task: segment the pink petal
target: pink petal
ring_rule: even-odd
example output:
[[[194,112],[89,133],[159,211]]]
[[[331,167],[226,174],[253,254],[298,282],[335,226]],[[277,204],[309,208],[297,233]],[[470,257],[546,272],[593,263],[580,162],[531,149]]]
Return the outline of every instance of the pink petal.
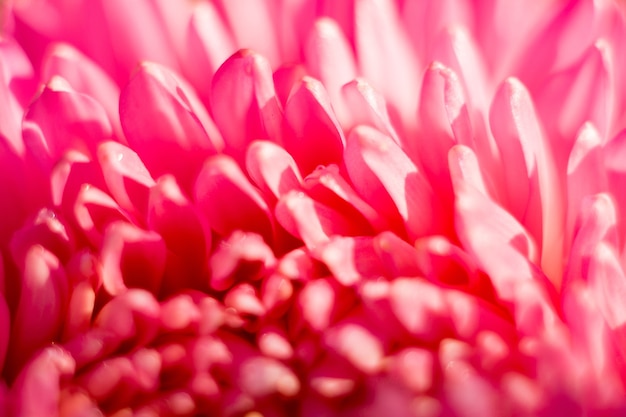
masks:
[[[398,112],[403,124],[409,127],[414,127],[414,117],[417,107],[417,100],[419,89],[419,82],[415,74],[420,73],[420,64],[409,43],[408,37],[400,23],[396,2],[386,1],[359,0],[355,2],[354,11],[355,27],[355,48],[359,66],[364,77],[371,81],[374,87],[383,94],[390,105]],[[386,68],[394,67],[394,77],[389,77]]]
[[[291,191],[280,199],[275,210],[276,219],[288,232],[302,240],[308,249],[314,249],[318,245],[327,242],[332,235],[345,235],[352,236],[360,234],[359,225],[337,210],[317,202],[300,192]]]
[[[197,178],[194,188],[195,200],[199,209],[206,218],[213,229],[223,236],[227,236],[237,229],[259,233],[268,243],[273,241],[273,228],[269,208],[257,189],[250,184],[245,175],[234,160],[224,155],[220,155],[209,159],[205,162]]]
[[[587,279],[598,307],[602,313],[609,327],[614,331],[619,331],[623,334],[626,321],[626,309],[622,301],[626,295],[626,275],[613,248],[605,243],[601,241],[594,249],[589,262],[589,268],[587,274]],[[623,347],[619,347],[620,350],[624,351]]]
[[[398,214],[411,240],[434,231],[439,225],[435,219],[437,202],[432,189],[420,171],[402,150],[387,136],[369,127],[363,126],[354,129],[349,138],[345,152],[344,160],[349,176],[355,187],[356,191],[363,196],[365,200],[388,219],[398,219]],[[393,224],[394,230],[397,226]]]
[[[621,192],[626,185],[626,170],[623,163],[626,152],[626,130],[623,130],[607,143],[605,145],[603,149],[604,162],[603,166],[609,182],[609,189],[615,201],[617,213],[626,211],[626,193]],[[626,232],[626,222],[620,221],[618,225],[620,236],[624,236]]]
[[[328,279],[318,279],[307,282],[298,295],[297,304],[304,321],[312,330],[319,332],[323,331],[330,325],[333,318],[336,315],[339,302],[339,289]]]
[[[304,45],[305,60],[312,76],[320,80],[327,89],[332,105],[339,120],[344,127],[351,112],[340,94],[342,86],[356,78],[357,74],[355,59],[351,46],[337,23],[328,17],[322,17],[316,21]]]
[[[457,183],[455,187],[456,198],[455,211],[455,225],[458,235],[463,247],[476,261],[479,267],[489,275],[499,297],[505,300],[509,300],[514,296],[516,283],[522,280],[538,278],[538,269],[531,263],[537,260],[537,250],[534,241],[525,230],[511,215],[488,198],[464,183]]]
[[[334,164],[324,166],[319,166],[304,179],[303,187],[306,191],[314,200],[339,210],[353,218],[356,223],[362,217],[364,223],[368,222],[370,224],[364,224],[360,227],[365,231],[372,227],[376,230],[385,230],[387,227],[385,219],[368,204],[361,197],[353,188],[344,177],[338,166]]]
[[[462,145],[456,145],[450,149],[448,156],[448,161],[450,174],[454,187],[458,187],[458,183],[465,183],[469,184],[480,193],[484,195],[489,195],[488,188],[486,180],[483,176],[479,162],[475,153],[472,148]]]
[[[241,280],[248,281],[254,281],[260,279],[266,271],[273,267],[275,260],[272,250],[258,234],[235,231],[218,245],[213,252],[209,261],[210,273],[211,273],[210,284],[213,289],[220,291],[228,289],[236,282]]]
[[[462,84],[454,71],[435,61],[428,68],[424,76],[420,99],[419,114],[421,122],[421,129],[425,138],[417,143],[411,143],[408,147],[411,155],[418,156],[424,167],[426,173],[434,184],[440,187],[446,201],[452,200],[452,193],[450,182],[450,175],[447,169],[448,153],[451,147],[459,143],[473,148],[472,129]]]
[[[281,317],[287,310],[290,306],[295,289],[291,279],[284,277],[282,274],[274,273],[265,278],[262,283],[261,292],[261,300],[264,306],[267,311],[267,315],[271,317]]]
[[[327,165],[331,163],[337,163],[341,161],[345,142],[341,128],[332,109],[329,98],[324,87],[319,81],[305,76],[298,87],[293,90],[285,106],[285,121],[287,128],[284,139],[285,148],[294,158],[305,175],[309,173],[319,165]]]
[[[212,2],[204,2],[195,4],[187,32],[187,40],[184,51],[187,58],[183,61],[191,64],[182,67],[186,77],[193,84],[204,102],[209,102],[211,83],[214,75],[221,64],[237,50],[230,32]]]
[[[269,357],[281,360],[287,360],[292,358],[294,354],[293,348],[290,342],[287,338],[287,335],[280,326],[270,325],[263,328],[258,332],[257,339],[257,343],[262,354]]]
[[[156,184],[151,188],[148,204],[147,222],[148,226],[162,237],[169,252],[166,269],[166,277],[163,285],[167,291],[186,287],[201,288],[204,281],[203,276],[206,272],[206,268],[209,251],[211,247],[211,231],[204,218],[190,201],[185,196],[174,178],[168,174],[157,180]]]
[[[241,159],[244,151],[252,140],[265,139],[280,143],[282,114],[282,109],[275,92],[270,65],[262,56],[249,50],[241,50],[230,57],[218,70],[213,79],[211,93],[212,112],[216,123],[224,138],[225,144],[225,151],[237,159]]]
[[[409,276],[415,276],[420,275],[420,268],[417,261],[415,248],[391,232],[385,231],[374,237],[373,242],[374,249],[386,269],[388,277]]]
[[[9,374],[17,372],[36,351],[59,338],[67,301],[67,278],[61,265],[55,256],[40,246],[34,245],[25,253],[23,259],[15,259],[21,271],[21,288],[16,310],[13,315],[11,340],[6,365]]]
[[[120,102],[120,116],[123,129],[129,144],[140,156],[150,171],[157,176],[170,172],[177,177],[185,190],[189,192],[205,158],[223,149],[222,139],[203,106],[193,92],[192,88],[168,69],[152,63],[143,63],[121,93]]]
[[[616,221],[616,208],[610,196],[605,193],[591,196],[587,196],[582,200],[577,222],[574,232],[574,236],[563,280],[563,293],[567,290],[568,286],[585,279],[588,275],[589,262],[595,249],[600,242],[604,241],[617,248]]]
[[[63,219],[58,217],[54,210],[46,209],[41,209],[22,228],[14,233],[9,248],[14,259],[21,260],[33,245],[40,245],[44,248],[49,251],[63,263],[66,263],[76,248],[76,244],[74,236],[71,229]]]
[[[557,137],[553,146],[557,152],[569,152],[573,145],[573,139],[577,131],[583,123],[589,121],[597,128],[603,142],[607,141],[613,116],[614,99],[613,92],[612,57],[608,46],[604,41],[599,41],[590,46],[583,56],[572,66],[552,76],[543,90],[541,95],[537,98],[538,109],[543,118],[547,131]],[[563,106],[550,106],[550,102],[555,100],[563,102]],[[576,50],[582,50],[578,44]]]
[[[398,378],[407,387],[416,393],[424,392],[431,388],[434,382],[435,374],[435,358],[433,352],[419,347],[411,347],[400,350],[392,356],[390,366],[390,374]]]
[[[368,374],[373,374],[379,371],[381,367],[384,353],[381,341],[362,323],[357,319],[347,319],[326,330],[324,334],[324,341],[327,346],[338,354],[343,357],[357,369],[362,372]]]
[[[115,296],[124,292],[129,288],[144,288],[155,294],[159,294],[165,266],[166,248],[161,236],[154,232],[145,231],[125,222],[115,222],[108,226],[104,233],[102,247],[100,255],[103,267],[103,284],[106,291],[110,294]]]
[[[585,123],[578,132],[575,143],[569,158],[567,169],[567,212],[564,242],[568,246],[572,240],[576,219],[580,211],[582,201],[585,196],[592,195],[607,191],[608,186],[601,145],[601,139],[597,131],[591,123]]]
[[[279,394],[284,397],[293,397],[297,395],[301,388],[299,380],[292,370],[280,362],[274,359],[259,356],[242,361],[238,381],[243,392],[245,392],[255,398],[265,397],[275,393]]]
[[[10,396],[11,415],[18,417],[26,417],[40,415],[55,417],[59,415],[60,386],[62,381],[73,375],[75,370],[75,362],[69,353],[58,346],[53,346],[42,351],[24,367],[11,389]]]
[[[278,145],[268,141],[254,141],[248,148],[246,156],[246,168],[248,173],[254,182],[263,192],[265,196],[273,195],[277,199],[291,190],[298,190],[302,182],[302,178],[299,170],[291,154]]]
[[[347,365],[345,359],[329,355],[311,369],[309,376],[308,384],[313,391],[324,398],[333,399],[343,398],[354,392],[358,385],[359,372],[355,369]],[[319,404],[323,402],[318,400]]]
[[[101,190],[88,184],[83,184],[77,194],[72,209],[73,219],[89,241],[95,247],[100,247],[102,243],[103,235],[108,225],[116,221],[129,221],[128,216],[109,195],[105,193]]]
[[[230,289],[224,297],[224,303],[225,307],[234,309],[237,313],[242,315],[263,316],[265,313],[265,309],[258,296],[253,286],[247,283],[241,283]]]
[[[368,125],[375,128],[391,137],[398,145],[405,145],[400,139],[393,125],[389,115],[384,97],[371,86],[363,79],[359,78],[349,82],[343,86],[341,92],[344,100],[351,110],[351,120],[344,122],[344,128],[347,131],[358,125]]]
[[[44,58],[42,65],[42,80],[49,82],[54,76],[59,76],[66,80],[74,91],[84,94],[93,98],[102,106],[108,117],[114,136],[121,141],[125,141],[121,127],[118,108],[120,89],[105,71],[88,57],[69,44],[61,43],[50,46]]]
[[[99,143],[110,138],[113,132],[108,116],[101,105],[90,96],[72,90],[65,80],[59,77],[54,77],[46,86],[31,106],[25,116],[23,126],[23,136],[29,150],[45,172],[48,172],[66,151],[75,150],[94,157]]]
[[[448,306],[443,296],[444,294],[439,287],[432,285],[421,279],[413,278],[398,278],[392,282],[389,297],[394,314],[410,334],[423,342],[432,343],[439,341],[450,331],[450,326]]]
[[[142,221],[146,218],[150,189],[155,183],[152,177],[137,154],[130,148],[115,142],[104,142],[98,149],[98,159],[102,172],[104,180],[111,194],[122,208],[135,215]]]
[[[270,64],[274,67],[281,62],[280,51],[278,47],[278,35],[276,31],[278,21],[273,20],[277,17],[273,14],[272,2],[266,1],[253,4],[249,4],[240,0],[219,0],[217,3],[232,30],[234,38],[238,47],[247,47],[256,50],[267,58]]]
[[[373,239],[369,237],[346,237],[332,236],[330,241],[315,248],[313,255],[327,266],[335,279],[342,285],[348,287],[353,285],[364,279],[373,278],[377,278],[384,274],[383,266],[380,258],[376,252],[373,243]]]
[[[160,306],[152,294],[142,289],[129,289],[128,291],[114,298],[105,305],[95,318],[93,325],[94,329],[107,331],[116,338],[118,342],[129,342],[136,347],[141,347],[151,342],[157,334],[160,326]]]

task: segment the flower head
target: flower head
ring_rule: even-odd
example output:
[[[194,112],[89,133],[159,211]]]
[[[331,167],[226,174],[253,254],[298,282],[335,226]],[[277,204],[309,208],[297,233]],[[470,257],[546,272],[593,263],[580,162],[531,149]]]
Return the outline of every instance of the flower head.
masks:
[[[0,414],[12,416],[154,415],[165,416],[485,416],[620,415],[626,412],[626,254],[626,173],[626,24],[623,2],[608,0],[540,1],[305,0],[301,1],[15,0],[0,3],[0,338]]]

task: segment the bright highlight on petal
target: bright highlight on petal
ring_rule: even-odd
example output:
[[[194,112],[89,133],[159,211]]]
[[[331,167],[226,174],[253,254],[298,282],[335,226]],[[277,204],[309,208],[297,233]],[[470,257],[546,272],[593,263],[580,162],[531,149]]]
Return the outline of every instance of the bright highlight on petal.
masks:
[[[520,0],[132,0],[0,0],[0,416],[337,417],[626,416],[626,4],[621,0],[582,0],[527,2]]]

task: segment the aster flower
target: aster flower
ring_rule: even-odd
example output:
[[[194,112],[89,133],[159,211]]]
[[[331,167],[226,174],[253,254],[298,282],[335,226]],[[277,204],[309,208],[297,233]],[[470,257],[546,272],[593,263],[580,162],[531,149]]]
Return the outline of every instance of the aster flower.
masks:
[[[364,416],[614,416],[626,414],[626,252],[623,238],[626,234],[626,26],[623,2],[608,0],[543,1],[305,0],[298,1],[12,0],[0,5],[0,415],[15,416]]]

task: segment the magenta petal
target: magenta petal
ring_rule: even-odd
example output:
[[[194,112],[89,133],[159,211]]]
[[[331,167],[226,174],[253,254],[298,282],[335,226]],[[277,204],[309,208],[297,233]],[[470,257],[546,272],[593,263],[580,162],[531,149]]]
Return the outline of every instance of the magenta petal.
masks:
[[[388,228],[385,219],[356,192],[344,176],[337,165],[332,164],[327,166],[319,166],[304,179],[303,187],[306,191],[314,200],[334,208],[350,216],[357,224],[362,216],[364,234],[370,227],[376,230],[384,230]]]
[[[119,115],[118,105],[120,90],[108,74],[88,57],[69,44],[62,43],[52,45],[44,57],[42,65],[42,79],[48,82],[55,76],[59,76],[66,80],[75,92],[88,95],[100,103],[107,115],[112,127],[112,132],[118,140],[124,141]]]
[[[419,276],[421,272],[416,255],[417,254],[414,247],[391,232],[385,231],[376,236],[373,241],[373,247],[387,271],[387,275],[391,277],[406,276]]]
[[[150,189],[155,183],[150,174],[137,154],[129,148],[116,142],[105,142],[98,149],[98,159],[103,175],[104,180],[111,194],[122,208],[137,216],[141,223],[146,218]]]
[[[347,364],[345,359],[334,355],[328,355],[321,361],[314,366],[309,375],[308,384],[314,392],[323,398],[330,399],[340,399],[345,397],[352,393],[358,388],[360,372]],[[312,408],[313,410],[321,408],[327,402],[316,399],[317,406]],[[307,414],[306,415],[314,416],[317,414]]]
[[[143,63],[121,93],[119,109],[122,126],[129,144],[140,156],[150,171],[156,176],[171,173],[176,175],[185,190],[190,191],[193,182],[205,158],[221,150],[223,146],[221,137],[203,106],[195,95],[192,88],[168,69],[152,63]]]
[[[166,261],[166,248],[162,238],[159,234],[142,230],[128,223],[122,222],[115,222],[107,227],[104,233],[101,254],[103,269],[103,284],[106,291],[112,295],[118,295],[124,292],[129,288],[144,288],[157,295],[160,289]]]
[[[21,289],[17,309],[14,313],[10,347],[7,365],[12,372],[19,370],[35,351],[59,338],[63,323],[68,295],[67,291],[68,287],[67,278],[59,260],[52,254],[40,246],[34,244],[24,255],[22,259],[16,260],[21,270]]]
[[[257,343],[262,354],[269,357],[281,360],[287,360],[292,358],[294,353],[293,347],[287,337],[287,335],[282,328],[281,326],[270,325],[259,330],[257,338]]]
[[[357,76],[357,70],[354,55],[350,45],[338,24],[330,18],[323,17],[316,21],[308,37],[304,47],[304,55],[312,76],[320,80],[327,89],[331,102],[339,120],[343,125],[349,116],[350,111],[340,94],[342,86],[351,81]]]
[[[260,55],[249,50],[241,50],[230,57],[218,70],[214,76],[211,91],[212,112],[216,123],[224,137],[226,152],[238,159],[243,158],[243,152],[251,141],[259,139],[266,139],[280,143],[281,132],[282,110],[275,92],[272,76],[272,72],[268,62]]]
[[[168,255],[164,288],[166,292],[172,291],[179,288],[202,288],[201,282],[205,280],[206,267],[211,245],[211,230],[204,218],[190,201],[184,195],[174,178],[168,174],[157,180],[156,184],[151,188],[148,204],[147,224],[153,230],[160,234],[163,239],[168,250]]]
[[[354,130],[349,137],[344,157],[344,161],[350,178],[356,189],[369,204],[391,221],[400,218],[410,238],[413,239],[435,231],[440,225],[436,220],[436,211],[437,203],[432,188],[423,175],[405,153],[387,136],[371,128],[364,126],[360,126]]]
[[[381,260],[376,251],[371,237],[346,237],[332,236],[329,242],[320,245],[313,250],[313,255],[321,261],[325,263],[337,281],[344,286],[349,287],[364,279],[370,278],[376,279],[385,273]]]
[[[320,244],[327,242],[332,235],[345,235],[352,236],[360,234],[359,225],[339,211],[318,202],[312,199],[301,192],[292,191],[281,198],[276,206],[275,215],[278,222],[291,234],[301,239],[308,248],[312,250]]]
[[[364,77],[371,81],[374,87],[384,95],[388,101],[400,115],[402,121],[410,127],[414,127],[414,117],[417,107],[417,100],[419,89],[419,81],[415,74],[420,74],[420,66],[417,55],[411,51],[408,37],[399,21],[399,15],[396,2],[390,1],[380,1],[363,0],[355,2],[354,11],[355,27],[355,48],[359,66]],[[389,66],[394,68],[394,77],[389,77],[386,70]]]
[[[272,195],[277,199],[291,190],[298,190],[302,182],[302,178],[299,170],[291,154],[278,145],[269,141],[254,141],[248,148],[246,156],[246,168],[248,173],[257,186],[263,191],[266,196]]]
[[[96,317],[93,325],[94,329],[108,332],[115,337],[118,342],[131,341],[133,346],[139,347],[151,342],[158,332],[160,324],[160,306],[152,294],[144,290],[138,289],[131,289],[126,292],[114,298],[105,305]]]
[[[62,381],[73,375],[75,371],[75,363],[70,354],[59,346],[55,346],[44,349],[26,365],[13,385],[10,394],[11,415],[17,417],[24,417],[44,415],[52,417],[60,416],[59,408],[61,385]]]
[[[319,279],[307,282],[300,292],[298,296],[297,304],[304,321],[312,330],[320,332],[324,331],[330,324],[337,309],[339,290],[327,279]]]
[[[420,347],[409,347],[396,352],[391,358],[390,373],[403,382],[408,388],[417,393],[421,393],[429,390],[435,381],[435,367],[436,359],[433,352]]]
[[[592,124],[586,122],[578,132],[574,146],[568,160],[567,173],[567,210],[564,241],[567,246],[572,240],[576,219],[580,211],[582,201],[585,196],[597,194],[608,190],[607,174],[605,170],[600,136]]]
[[[89,241],[95,247],[100,247],[102,242],[104,232],[108,225],[116,221],[130,221],[129,217],[110,196],[101,190],[88,184],[83,184],[80,189],[73,204],[72,209],[73,219]]]
[[[324,341],[327,346],[338,354],[343,357],[357,369],[366,374],[374,374],[379,371],[382,366],[384,353],[383,346],[379,338],[368,329],[366,324],[355,318],[349,318],[327,329],[324,335]]]
[[[196,89],[203,100],[208,102],[210,95],[210,90],[213,76],[221,64],[236,51],[233,39],[225,23],[221,18],[213,2],[204,2],[195,4],[186,35],[187,40],[184,51],[186,56],[184,61],[189,64],[183,66],[184,73]]]
[[[299,86],[293,90],[285,106],[285,120],[287,127],[283,140],[285,148],[294,158],[305,175],[309,173],[319,165],[327,165],[331,163],[339,163],[342,157],[345,138],[332,109],[328,95],[323,85],[318,81],[309,77],[304,77]]]
[[[626,275],[613,248],[605,243],[601,241],[593,251],[589,264],[589,268],[587,272],[587,279],[597,304],[605,319],[609,327],[614,331],[619,331],[623,334],[626,327],[626,309],[622,301],[626,295]],[[626,350],[622,347],[618,348],[625,354]]]
[[[392,309],[395,315],[409,333],[420,340],[430,344],[439,341],[449,333],[451,324],[449,317],[448,308],[443,291],[438,287],[418,278],[397,278],[391,285],[389,297]]]
[[[299,380],[292,370],[282,363],[274,359],[258,356],[243,361],[240,367],[238,380],[241,390],[255,398],[259,398],[266,397],[275,393],[285,397],[292,397],[299,393],[301,387]]]
[[[244,232],[237,230],[222,241],[212,254],[209,263],[211,277],[210,284],[213,289],[220,291],[230,288],[238,280],[253,281],[260,279],[266,271],[273,267],[275,260],[272,250],[259,234]]]
[[[273,242],[273,227],[269,208],[257,189],[250,183],[235,161],[228,156],[220,155],[208,159],[204,164],[196,180],[194,188],[194,198],[201,213],[205,216],[213,229],[223,236],[227,236],[236,230],[250,231],[262,235],[267,242]]]
[[[50,169],[67,150],[76,150],[95,157],[97,147],[100,142],[110,139],[113,133],[110,121],[102,106],[90,96],[73,91],[65,80],[59,77],[55,77],[49,82],[25,115],[23,132],[24,140],[33,156],[46,172]]]

